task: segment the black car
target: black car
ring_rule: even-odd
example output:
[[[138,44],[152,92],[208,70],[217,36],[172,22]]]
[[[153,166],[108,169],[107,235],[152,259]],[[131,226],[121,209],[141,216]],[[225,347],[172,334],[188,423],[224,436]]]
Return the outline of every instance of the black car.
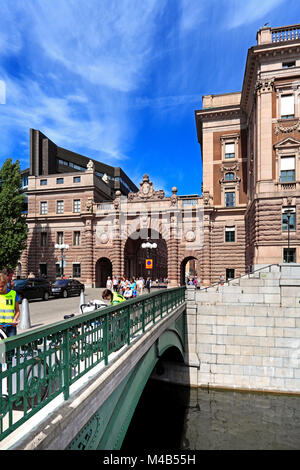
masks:
[[[82,283],[77,280],[71,279],[59,279],[61,280],[57,280],[52,284],[51,291],[52,295],[57,296],[61,296],[65,298],[71,295],[76,295],[76,294],[80,295],[81,291],[84,291],[85,287]]]
[[[51,293],[51,284],[46,280],[42,278],[31,278],[25,279],[15,280],[13,289],[16,291],[21,301],[25,298],[29,300],[36,299],[40,298],[44,300],[48,300]]]

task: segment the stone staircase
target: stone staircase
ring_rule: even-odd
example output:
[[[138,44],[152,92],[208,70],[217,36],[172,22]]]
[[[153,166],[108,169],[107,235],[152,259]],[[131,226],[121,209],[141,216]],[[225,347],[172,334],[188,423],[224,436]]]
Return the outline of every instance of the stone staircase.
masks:
[[[295,264],[289,265],[281,264],[279,265],[272,265],[261,269],[249,275],[245,275],[231,281],[222,286],[213,286],[201,289],[196,292],[196,301],[201,303],[218,304],[235,304],[260,305],[284,307],[298,307],[300,310],[300,264]]]

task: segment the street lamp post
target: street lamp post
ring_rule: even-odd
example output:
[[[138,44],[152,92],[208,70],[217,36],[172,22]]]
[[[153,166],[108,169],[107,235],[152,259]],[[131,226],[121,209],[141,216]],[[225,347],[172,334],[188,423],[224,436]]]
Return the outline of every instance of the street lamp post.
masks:
[[[60,262],[61,264],[61,278],[63,277],[64,273],[64,258],[65,258],[64,254],[64,250],[68,250],[69,249],[69,245],[67,244],[55,244],[55,248],[60,250],[60,254],[61,258]]]
[[[147,249],[147,258],[149,258],[150,254],[150,250],[152,249],[156,249],[157,247],[157,243],[151,243],[148,238],[148,241],[143,243],[141,245],[143,249]],[[150,270],[148,270],[148,277],[150,277]]]

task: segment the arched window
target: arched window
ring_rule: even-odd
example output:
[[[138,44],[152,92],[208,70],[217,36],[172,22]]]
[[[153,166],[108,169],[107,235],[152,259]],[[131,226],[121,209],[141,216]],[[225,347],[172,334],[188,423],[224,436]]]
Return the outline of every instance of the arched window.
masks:
[[[229,172],[225,174],[225,181],[230,181],[234,180],[235,176],[233,172]]]

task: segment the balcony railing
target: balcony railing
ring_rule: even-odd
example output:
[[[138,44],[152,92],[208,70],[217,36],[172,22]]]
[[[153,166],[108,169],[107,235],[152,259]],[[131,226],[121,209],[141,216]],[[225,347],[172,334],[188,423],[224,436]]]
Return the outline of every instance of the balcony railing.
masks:
[[[282,27],[277,28],[273,28],[271,29],[272,39],[272,43],[276,43],[280,42],[296,40],[300,38],[300,26],[298,23],[297,25]]]
[[[75,382],[99,364],[107,365],[109,361],[109,356],[141,335],[153,324],[172,312],[185,302],[185,287],[179,287],[149,294],[89,313],[77,316],[74,318],[30,331],[0,341],[0,441],[7,436],[43,408],[56,397],[63,394],[65,401],[69,398],[70,388]]]
[[[300,40],[300,24],[296,24],[294,25],[274,28],[268,27],[264,27],[260,29],[257,33],[257,42],[259,45],[271,43],[278,43],[296,40]]]

